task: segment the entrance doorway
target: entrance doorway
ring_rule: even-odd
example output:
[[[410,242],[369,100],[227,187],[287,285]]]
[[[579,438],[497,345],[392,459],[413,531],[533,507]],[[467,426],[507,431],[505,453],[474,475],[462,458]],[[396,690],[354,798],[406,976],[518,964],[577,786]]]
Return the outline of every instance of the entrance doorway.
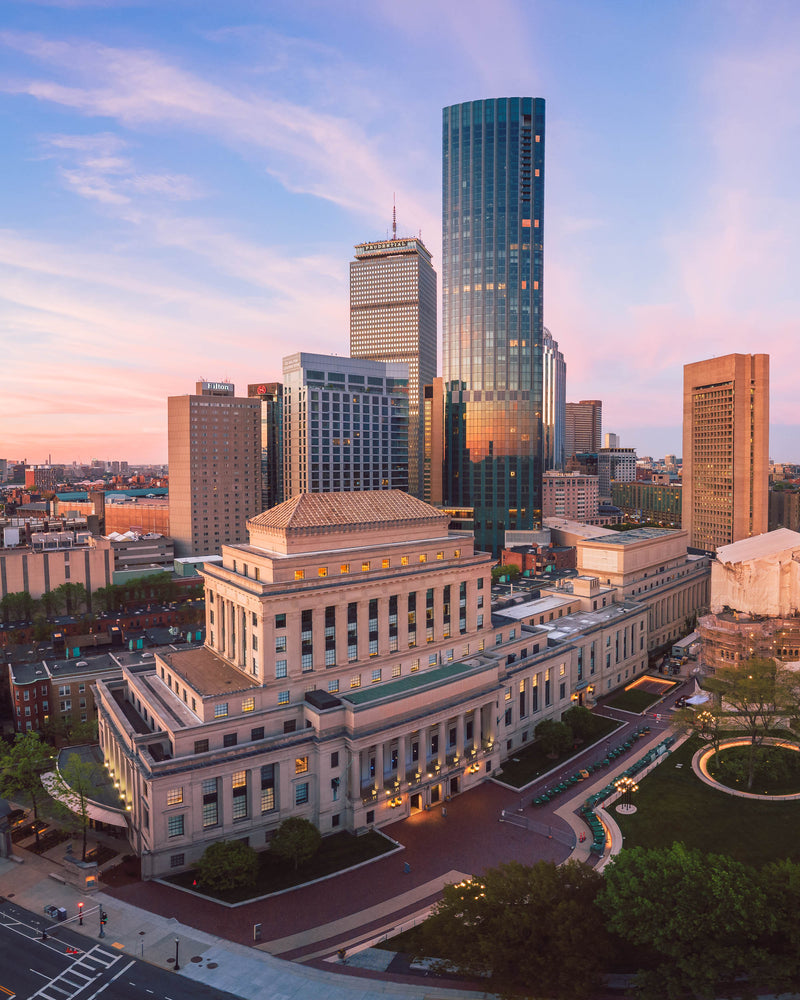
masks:
[[[441,799],[441,784],[436,784],[430,788],[430,801],[431,805],[437,804]]]
[[[453,796],[459,793],[459,776],[455,776],[450,779],[450,795]]]
[[[421,811],[421,793],[415,793],[410,796],[410,813],[413,814],[417,812]]]

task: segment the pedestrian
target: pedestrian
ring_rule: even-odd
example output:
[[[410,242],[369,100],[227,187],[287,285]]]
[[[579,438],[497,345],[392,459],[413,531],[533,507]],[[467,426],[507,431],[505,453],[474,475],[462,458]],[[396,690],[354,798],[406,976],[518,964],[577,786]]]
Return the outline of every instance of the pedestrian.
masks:
[[[404,874],[410,874],[411,870],[411,868],[410,863],[406,862],[404,864]]]
[[[442,817],[446,819],[447,817],[447,808],[443,806],[441,811],[442,815]]]
[[[343,964],[345,963],[346,957],[347,952],[345,948],[340,948],[337,953],[340,962]]]

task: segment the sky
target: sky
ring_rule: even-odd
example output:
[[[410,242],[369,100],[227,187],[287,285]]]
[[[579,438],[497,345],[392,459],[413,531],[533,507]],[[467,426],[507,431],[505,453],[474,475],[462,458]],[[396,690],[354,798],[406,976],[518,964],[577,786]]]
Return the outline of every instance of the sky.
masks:
[[[388,237],[395,198],[399,235],[421,235],[438,265],[441,254],[441,108],[487,97],[536,96],[547,100],[544,242],[544,320],[566,357],[568,399],[601,398],[604,427],[642,455],[681,454],[682,365],[729,352],[769,353],[771,360],[771,456],[777,461],[800,461],[800,417],[797,399],[800,231],[800,5],[792,2],[639,0],[335,0],[0,0],[0,122],[3,163],[0,207],[0,456],[32,462],[108,459],[166,463],[166,397],[192,392],[197,379],[231,379],[243,396],[247,383],[280,380],[283,356],[294,351],[348,354],[349,263],[356,243]]]

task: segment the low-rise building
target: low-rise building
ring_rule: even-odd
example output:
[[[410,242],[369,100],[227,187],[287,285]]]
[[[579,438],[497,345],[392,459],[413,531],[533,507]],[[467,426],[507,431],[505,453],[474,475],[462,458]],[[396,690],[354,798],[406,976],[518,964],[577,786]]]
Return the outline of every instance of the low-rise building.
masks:
[[[549,471],[542,476],[542,511],[544,517],[554,516],[586,521],[597,516],[599,501],[598,477],[585,475],[578,472],[569,472]]]
[[[448,514],[399,491],[302,494],[248,521],[248,543],[222,546],[222,564],[204,566],[207,639],[203,649],[157,653],[152,666],[123,667],[120,678],[96,683],[101,747],[130,805],[130,837],[146,879],[195,864],[210,842],[236,837],[256,847],[266,844],[281,821],[293,815],[308,818],[324,833],[380,827],[444,801],[490,777],[504,756],[532,740],[537,722],[625,681],[646,666],[646,608],[631,600],[613,603],[614,590],[595,580],[578,581],[575,594],[560,593],[523,611],[508,602],[493,613],[490,598],[492,556],[475,550],[471,535],[448,531]]]

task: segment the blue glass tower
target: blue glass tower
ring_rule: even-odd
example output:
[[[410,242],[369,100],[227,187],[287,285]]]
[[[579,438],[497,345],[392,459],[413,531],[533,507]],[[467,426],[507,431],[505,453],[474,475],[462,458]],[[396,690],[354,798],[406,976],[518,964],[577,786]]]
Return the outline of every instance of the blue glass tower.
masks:
[[[541,525],[543,450],[543,270],[545,101],[537,98],[508,98],[468,102],[443,109],[443,372],[445,383],[445,492],[448,505],[473,508],[476,546],[499,553],[507,529],[532,529]]]

